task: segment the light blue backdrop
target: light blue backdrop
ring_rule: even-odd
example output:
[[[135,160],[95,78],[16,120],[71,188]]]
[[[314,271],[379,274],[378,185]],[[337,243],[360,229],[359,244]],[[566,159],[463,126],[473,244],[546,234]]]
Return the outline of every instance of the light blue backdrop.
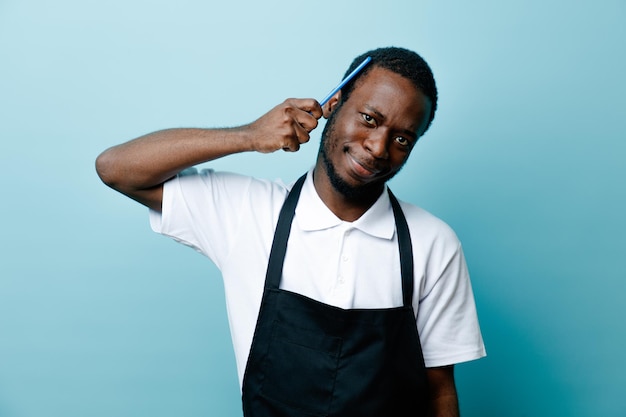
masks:
[[[35,417],[240,416],[239,394],[219,274],[206,258],[149,231],[146,209],[101,185],[93,168],[95,156],[107,147],[157,129],[181,126],[227,126],[249,122],[289,96],[321,98],[340,78],[353,56],[373,47],[396,45],[418,50],[432,65],[440,88],[440,108],[433,126],[417,147],[407,167],[391,185],[399,196],[437,214],[454,227],[465,246],[489,357],[457,368],[463,417],[622,417],[626,415],[626,325],[626,241],[626,128],[626,1],[589,1],[317,1],[211,2],[207,1],[63,0],[54,1],[0,0],[0,329],[0,417]],[[298,154],[242,155],[217,162],[215,166],[271,178],[292,179],[313,163],[319,132]]]

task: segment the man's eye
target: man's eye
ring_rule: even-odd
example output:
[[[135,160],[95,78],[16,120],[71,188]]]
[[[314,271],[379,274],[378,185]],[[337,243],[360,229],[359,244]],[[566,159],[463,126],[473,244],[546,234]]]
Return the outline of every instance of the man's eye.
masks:
[[[362,117],[364,121],[368,124],[373,125],[375,124],[375,119],[371,116],[367,114],[363,113],[362,112]]]
[[[403,137],[400,136],[395,138],[396,142],[403,146],[408,147],[410,147],[411,143],[409,140]]]

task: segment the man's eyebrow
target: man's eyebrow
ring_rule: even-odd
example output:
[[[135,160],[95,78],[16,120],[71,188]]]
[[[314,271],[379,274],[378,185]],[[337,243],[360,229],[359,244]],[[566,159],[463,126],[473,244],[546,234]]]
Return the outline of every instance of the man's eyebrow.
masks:
[[[385,116],[379,111],[373,107],[369,105],[366,104],[365,107],[370,111],[374,113],[379,118],[383,120],[385,119]]]
[[[373,107],[369,105],[366,104],[364,107],[373,113],[379,118],[383,121],[385,119],[385,115]],[[413,139],[417,139],[417,134],[416,132],[409,129],[401,129],[400,131]]]

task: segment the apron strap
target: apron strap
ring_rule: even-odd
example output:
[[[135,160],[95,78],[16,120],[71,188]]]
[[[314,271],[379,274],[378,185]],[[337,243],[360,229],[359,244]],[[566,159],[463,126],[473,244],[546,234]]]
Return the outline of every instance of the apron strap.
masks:
[[[289,193],[280,211],[269,258],[265,284],[266,289],[278,289],[282,277],[284,260],[292,222],[299,197],[307,174],[303,174],[296,182]],[[412,245],[408,225],[399,203],[389,188],[388,191],[389,196],[395,220],[399,249],[401,268],[403,299],[404,307],[412,306],[413,288],[413,258]]]
[[[400,257],[403,295],[403,303],[405,307],[412,306],[412,302],[414,281],[413,272],[414,268],[413,261],[413,254],[411,238],[407,222],[399,203],[388,187],[388,192],[394,215],[396,226],[396,231],[398,235],[398,241]]]
[[[285,255],[292,222],[299,196],[307,174],[303,174],[296,182],[289,193],[281,209],[278,220],[270,253],[266,275],[265,285],[266,289],[278,289],[282,275]]]

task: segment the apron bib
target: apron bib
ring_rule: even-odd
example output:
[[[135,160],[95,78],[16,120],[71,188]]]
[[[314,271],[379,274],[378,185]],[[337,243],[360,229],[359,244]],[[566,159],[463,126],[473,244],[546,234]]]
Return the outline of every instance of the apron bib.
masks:
[[[376,309],[341,309],[279,288],[290,229],[301,189],[305,179],[306,174],[298,180],[289,194],[281,210],[269,259],[264,292],[242,387],[243,412],[245,417],[383,417],[424,416],[427,411],[427,383],[424,363],[412,306],[413,282],[413,262],[411,242],[405,218],[395,197],[389,192],[395,218],[400,252],[403,298],[403,307]]]

